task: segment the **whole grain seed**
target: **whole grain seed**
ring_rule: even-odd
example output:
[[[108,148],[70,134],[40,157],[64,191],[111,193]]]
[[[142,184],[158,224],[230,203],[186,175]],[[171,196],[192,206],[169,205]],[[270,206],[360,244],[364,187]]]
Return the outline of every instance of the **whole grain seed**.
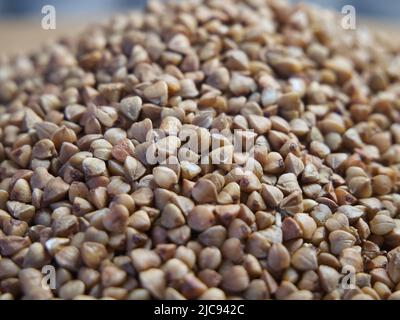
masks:
[[[273,174],[278,174],[282,172],[284,170],[285,166],[284,160],[280,154],[276,152],[270,152],[266,157],[264,161],[263,168],[265,172]]]
[[[297,286],[301,290],[307,290],[312,291],[316,290],[318,285],[319,285],[318,280],[318,276],[316,272],[312,270],[307,270],[309,271],[304,272]]]
[[[79,267],[80,263],[80,254],[79,249],[73,246],[66,246],[61,249],[55,254],[55,259],[58,265],[63,268],[73,271],[77,271]]]
[[[329,231],[331,232],[337,230],[348,230],[349,226],[349,221],[346,215],[340,212],[337,212],[326,220],[325,224],[325,228]]]
[[[127,176],[131,181],[135,181],[142,177],[145,173],[146,169],[141,162],[130,156],[125,157],[124,166],[124,170]]]
[[[372,185],[373,193],[377,195],[383,195],[388,194],[391,192],[392,188],[392,180],[386,175],[378,175],[374,177],[373,177],[371,183],[372,181]]]
[[[151,204],[153,200],[154,196],[152,191],[148,188],[144,187],[138,189],[131,194],[132,198],[133,199],[135,204],[139,206],[147,206]],[[128,193],[129,191],[128,186],[124,184],[123,183],[123,188],[118,188],[118,195],[122,194],[126,192],[125,190],[128,189]]]
[[[299,238],[303,236],[303,231],[302,229],[296,221],[296,220],[290,217],[283,219],[282,225],[282,229],[283,239],[286,241]]]
[[[310,240],[313,236],[317,228],[317,225],[313,218],[308,215],[309,214],[302,213],[298,213],[294,215],[294,219],[298,224],[302,230],[304,232],[303,233],[302,237],[307,240]]]
[[[286,170],[290,173],[292,173],[298,176],[302,173],[304,169],[304,165],[300,158],[299,158],[292,153],[290,153],[286,156],[285,160],[285,164]]]
[[[180,287],[180,291],[181,291],[183,296],[184,296],[188,299],[195,299],[202,295],[207,289],[207,286],[196,277],[192,274],[187,274],[182,280],[181,286]]]
[[[390,278],[394,283],[398,283],[400,278],[399,266],[400,262],[400,252],[398,248],[391,250],[388,254],[388,260],[387,271]]]
[[[246,243],[246,251],[251,254],[258,258],[266,258],[268,253],[268,251],[271,246],[271,242],[269,239],[259,232],[256,232],[249,235],[247,240]]]
[[[98,159],[94,158],[87,158],[83,160],[82,165],[83,171],[88,177],[102,175],[105,171],[106,170],[106,166],[103,160]]]
[[[142,102],[141,98],[137,96],[132,96],[134,97],[129,97],[125,98],[120,102],[119,109],[123,114],[125,116],[129,119],[133,121],[135,121],[139,118],[140,112],[142,108]]]
[[[226,239],[227,233],[226,229],[222,226],[218,225],[211,227],[199,234],[199,241],[203,244],[209,246],[213,246],[220,247]]]
[[[166,274],[167,279],[170,281],[181,280],[189,271],[188,267],[185,263],[178,259],[174,258],[173,258],[169,260],[164,264],[163,268]]]
[[[347,205],[342,205],[344,206],[340,206],[337,211],[344,214],[346,216],[350,223],[354,223],[354,222],[359,220],[363,215],[364,217],[364,212],[361,208],[353,206]]]
[[[1,280],[14,277],[17,277],[20,270],[19,266],[12,260],[7,258],[4,258],[0,260],[0,278]]]
[[[43,202],[49,204],[62,200],[67,194],[70,187],[71,186],[64,182],[62,178],[58,177],[54,178],[49,181],[44,189],[43,198]]]
[[[22,269],[19,273],[20,282],[23,295],[25,299],[35,300],[38,299],[52,299],[53,295],[50,290],[43,289],[41,285],[43,276],[40,271],[32,268],[25,268],[27,269]]]
[[[205,269],[217,269],[221,262],[221,254],[220,250],[216,248],[210,247],[211,248],[206,248],[201,251],[199,255],[199,264],[200,268]]]
[[[122,232],[126,229],[127,225],[128,225],[129,213],[128,209],[124,206],[119,204],[116,204],[111,207],[109,211],[103,218],[103,225],[106,230],[117,233]]]
[[[170,240],[174,243],[179,244],[186,244],[190,238],[191,234],[191,230],[188,226],[184,225],[185,226],[176,227],[178,228],[168,230],[167,235],[169,239]]]
[[[251,232],[251,228],[241,219],[234,219],[230,224],[228,228],[228,236],[234,238],[238,238],[242,240],[246,239],[249,235]]]
[[[297,180],[297,176],[292,173],[287,173],[280,176],[277,182],[277,186],[284,194],[289,195],[301,190]]]
[[[288,251],[285,246],[279,243],[274,243],[269,250],[268,255],[268,264],[271,269],[278,272],[287,268],[290,266],[290,255]]]
[[[7,201],[6,205],[9,212],[12,216],[20,221],[22,221],[29,222],[34,216],[36,211],[34,206],[15,201]]]
[[[95,269],[96,268],[100,265],[101,261],[105,259],[107,256],[107,252],[105,247],[103,244],[95,242],[91,242],[87,241],[89,242],[84,242],[81,247],[81,256],[84,263],[87,267]]]
[[[258,134],[264,134],[270,130],[271,128],[271,121],[267,118],[258,115],[252,114],[251,113],[248,117],[248,122],[251,129],[255,129],[253,130]]]
[[[167,167],[155,167],[153,170],[153,174],[155,182],[157,183],[159,187],[167,189],[169,189],[173,186],[178,183],[178,177],[176,173],[174,171]]]
[[[120,286],[125,282],[127,275],[125,271],[111,264],[106,266],[101,270],[101,283],[103,287],[111,287],[115,286],[116,287]]]
[[[361,198],[367,198],[371,196],[372,194],[372,189],[371,182],[369,178],[360,176],[356,176],[350,180],[348,184],[350,192],[356,197]]]
[[[236,96],[247,95],[253,92],[257,89],[257,86],[255,82],[252,78],[248,77],[236,72],[235,71],[232,75],[229,86],[229,90],[230,90],[232,94]]]
[[[332,231],[329,235],[330,249],[333,254],[337,255],[341,253],[345,248],[349,248],[355,244],[356,238],[350,233],[346,231],[342,230],[334,230],[336,231]]]
[[[49,262],[48,255],[46,252],[45,247],[40,243],[33,243],[29,248],[24,258],[23,267],[26,268],[41,268],[46,264]]]
[[[280,212],[285,215],[293,215],[300,212],[304,211],[303,200],[302,196],[300,191],[295,191],[289,195],[282,200],[279,206]]]
[[[53,234],[57,237],[66,237],[77,232],[78,230],[78,220],[76,216],[71,215],[67,214],[69,215],[65,215],[59,216],[60,217],[54,219],[52,225]]]
[[[195,207],[194,207],[192,211],[189,213],[188,218],[188,225],[193,229],[197,231],[204,231],[208,229],[215,224],[214,206],[208,205],[199,205]]]
[[[83,294],[85,290],[85,286],[83,282],[79,280],[72,280],[63,285],[59,290],[59,294],[60,298],[65,299],[72,299],[78,296]]]
[[[209,288],[197,299],[202,300],[225,300],[226,298],[225,292],[218,288]]]
[[[242,245],[239,239],[235,238],[228,238],[223,244],[221,249],[223,257],[228,260],[237,263],[242,261],[244,255]]]
[[[162,270],[154,268],[152,268],[145,271],[140,272],[139,274],[139,278],[140,282],[144,289],[146,289],[150,292],[153,297],[161,299],[164,296],[166,287],[166,283],[165,274]]]
[[[342,252],[339,260],[342,266],[352,266],[356,272],[361,272],[364,268],[364,263],[363,258],[360,251],[357,247],[352,247],[350,248],[345,248]]]
[[[382,236],[387,234],[391,232],[396,226],[396,224],[394,220],[389,216],[382,214],[377,214],[370,222],[370,228],[372,233],[376,235]]]
[[[217,196],[217,190],[215,184],[211,181],[207,179],[199,179],[195,184],[193,187],[191,195],[195,201],[202,204],[205,203],[212,203],[216,200]]]
[[[317,256],[316,251],[314,248],[304,245],[306,246],[303,246],[295,252],[292,256],[291,262],[294,267],[300,271],[315,270],[318,268]]]

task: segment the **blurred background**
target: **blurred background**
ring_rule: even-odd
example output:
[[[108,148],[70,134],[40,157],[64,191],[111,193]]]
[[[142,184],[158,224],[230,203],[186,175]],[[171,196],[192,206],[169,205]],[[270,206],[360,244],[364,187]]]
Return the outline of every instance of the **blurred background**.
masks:
[[[0,44],[0,53],[18,53],[40,47],[40,43],[53,40],[62,35],[73,35],[92,21],[101,21],[113,14],[145,7],[146,0],[33,0],[0,0]],[[357,18],[365,18],[364,21],[374,22],[373,25],[388,26],[397,33],[400,26],[399,20],[400,14],[400,0],[383,0],[379,1],[373,0],[289,0],[293,2],[309,2],[340,11],[344,5],[352,5],[356,8]],[[56,9],[57,30],[43,30],[40,25],[43,17],[41,10],[44,5],[53,5]]]
[[[65,17],[80,15],[93,14],[103,14],[137,8],[144,7],[146,0],[85,0],[81,1],[77,0],[18,0],[0,0],[0,16],[5,17],[28,17],[34,15],[36,15],[41,12],[41,8],[45,5],[53,5],[56,9],[60,16]]]
[[[50,4],[55,6],[58,12],[63,16],[67,17],[71,15],[92,13],[95,14],[103,14],[112,11],[116,12],[128,9],[139,8],[145,6],[146,0],[86,0],[82,1],[76,0],[71,0],[67,1],[63,0],[0,0],[0,17],[16,17],[36,15],[44,5]],[[398,19],[400,12],[400,0],[383,0],[379,1],[373,0],[302,0],[290,0],[293,2],[311,2],[326,7],[330,7],[339,10],[345,5],[352,5],[356,7],[357,13],[366,16],[390,19]]]

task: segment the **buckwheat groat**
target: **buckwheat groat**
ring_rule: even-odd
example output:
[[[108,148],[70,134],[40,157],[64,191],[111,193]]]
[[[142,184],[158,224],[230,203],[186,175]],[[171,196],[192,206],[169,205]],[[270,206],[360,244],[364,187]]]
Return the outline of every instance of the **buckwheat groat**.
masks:
[[[292,5],[282,0],[187,0],[160,2],[150,1],[145,12],[117,16],[106,24],[93,26],[75,38],[62,40],[32,54],[0,58],[0,299],[293,299],[400,300],[400,46],[392,39],[365,29],[343,30],[336,14],[304,5]]]

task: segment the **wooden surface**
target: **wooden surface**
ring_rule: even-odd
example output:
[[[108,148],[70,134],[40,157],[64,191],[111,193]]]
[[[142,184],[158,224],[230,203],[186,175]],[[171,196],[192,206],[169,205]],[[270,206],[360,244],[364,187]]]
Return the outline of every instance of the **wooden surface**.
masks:
[[[31,52],[33,50],[39,50],[42,45],[48,42],[53,42],[62,36],[73,36],[83,29],[86,24],[80,21],[75,23],[58,23],[56,30],[44,30],[41,26],[41,21],[25,20],[12,20],[7,21],[0,21],[0,54],[15,54]]]
[[[42,30],[40,19],[34,20],[0,20],[0,54],[14,55],[20,53],[27,53],[33,50],[39,50],[44,43],[54,41],[62,36],[74,36],[85,28],[91,22],[87,19],[78,18],[73,21],[58,22],[56,30]],[[358,22],[358,25],[365,24],[371,26],[373,30],[381,30],[393,37],[394,41],[400,41],[400,25],[389,24],[381,21],[374,21],[363,19],[362,22]],[[97,20],[105,21],[104,17]],[[91,21],[95,19],[92,16]]]

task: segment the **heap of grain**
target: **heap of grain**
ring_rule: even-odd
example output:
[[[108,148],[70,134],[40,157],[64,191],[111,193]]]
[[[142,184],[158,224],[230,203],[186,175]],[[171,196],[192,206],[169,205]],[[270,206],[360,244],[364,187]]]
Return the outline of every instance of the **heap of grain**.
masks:
[[[33,54],[0,59],[0,299],[95,298],[135,299],[400,299],[400,59],[399,50],[388,37],[375,35],[364,29],[344,30],[335,14],[301,5],[292,5],[276,0],[188,0],[164,3],[151,2],[145,12],[116,17],[110,23],[91,27],[77,39],[64,39]],[[47,287],[43,277],[53,267],[56,286]]]

